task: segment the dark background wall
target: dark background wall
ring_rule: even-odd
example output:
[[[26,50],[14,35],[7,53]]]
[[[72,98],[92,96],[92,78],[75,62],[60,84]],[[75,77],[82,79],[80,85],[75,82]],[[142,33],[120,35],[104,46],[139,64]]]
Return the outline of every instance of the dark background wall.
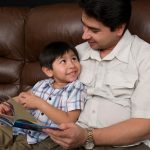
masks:
[[[42,5],[46,4],[59,3],[63,2],[70,3],[76,2],[79,0],[0,0],[0,6],[29,6]]]

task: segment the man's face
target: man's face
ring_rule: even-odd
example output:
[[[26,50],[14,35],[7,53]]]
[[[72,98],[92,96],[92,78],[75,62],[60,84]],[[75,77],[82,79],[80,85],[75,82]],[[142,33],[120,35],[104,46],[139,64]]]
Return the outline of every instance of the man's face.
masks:
[[[99,50],[112,50],[115,46],[121,37],[123,32],[123,27],[121,28],[119,28],[112,32],[109,27],[108,27],[104,25],[100,22],[93,18],[88,16],[83,12],[82,15],[82,20],[81,18],[83,25],[83,33],[82,38],[87,41],[92,49]]]

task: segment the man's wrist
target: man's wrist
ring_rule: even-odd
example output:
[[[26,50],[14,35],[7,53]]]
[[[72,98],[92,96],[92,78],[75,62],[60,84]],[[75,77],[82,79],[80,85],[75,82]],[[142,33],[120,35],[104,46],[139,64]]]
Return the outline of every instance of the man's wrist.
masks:
[[[86,150],[92,150],[94,147],[95,146],[94,142],[93,133],[93,129],[89,128],[86,129],[87,135],[87,137],[85,142],[84,147]]]

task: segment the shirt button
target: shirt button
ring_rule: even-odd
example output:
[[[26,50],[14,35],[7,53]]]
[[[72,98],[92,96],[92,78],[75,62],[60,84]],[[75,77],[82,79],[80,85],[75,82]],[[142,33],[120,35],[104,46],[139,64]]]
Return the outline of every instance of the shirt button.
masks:
[[[95,112],[95,110],[92,110],[93,115]]]
[[[41,114],[42,115],[44,115],[43,111]]]
[[[31,131],[28,131],[28,134],[31,134]]]
[[[49,97],[49,100],[51,100],[51,97]]]

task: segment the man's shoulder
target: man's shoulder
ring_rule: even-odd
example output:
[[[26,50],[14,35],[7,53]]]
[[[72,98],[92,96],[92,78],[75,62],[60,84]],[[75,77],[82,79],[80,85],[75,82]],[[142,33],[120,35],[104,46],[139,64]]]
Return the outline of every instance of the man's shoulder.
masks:
[[[142,57],[143,56],[150,55],[150,44],[145,41],[136,35],[134,35],[134,39],[132,43],[132,47],[131,50],[134,54],[139,55]]]
[[[147,65],[149,65],[150,63],[150,44],[145,41],[136,35],[132,35],[134,36],[134,39],[131,45],[131,53],[132,57],[138,66],[139,65],[142,64],[140,63]]]
[[[88,43],[89,42],[84,42],[84,43],[77,45],[76,48],[79,54],[80,59],[81,61],[83,57],[86,57],[91,49],[91,48]]]
[[[150,47],[150,43],[147,42],[143,40],[143,39],[136,35],[132,35],[134,36],[134,43],[138,45],[139,46],[140,44],[140,48],[141,47],[145,46],[143,47],[147,46],[145,47]]]

